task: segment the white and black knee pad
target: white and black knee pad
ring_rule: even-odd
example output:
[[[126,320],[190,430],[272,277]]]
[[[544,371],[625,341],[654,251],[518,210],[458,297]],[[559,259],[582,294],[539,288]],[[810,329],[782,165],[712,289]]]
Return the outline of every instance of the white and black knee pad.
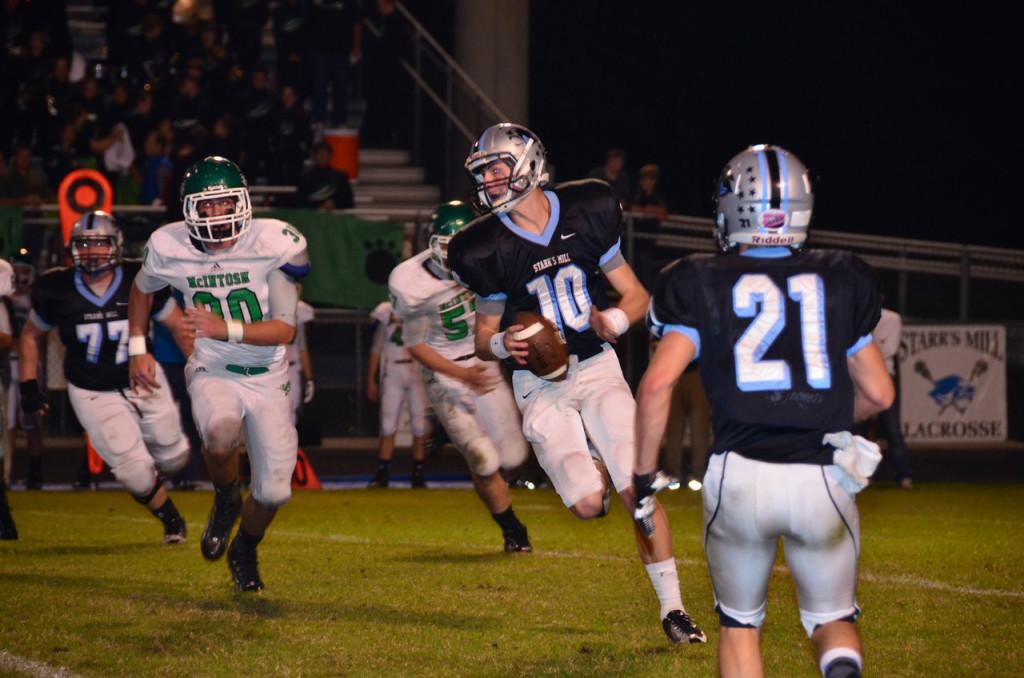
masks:
[[[759,628],[763,625],[766,615],[766,603],[762,603],[760,607],[755,610],[747,612],[740,612],[723,606],[719,603],[716,603],[715,610],[719,617],[719,622],[722,627],[731,628],[747,628],[754,629]]]

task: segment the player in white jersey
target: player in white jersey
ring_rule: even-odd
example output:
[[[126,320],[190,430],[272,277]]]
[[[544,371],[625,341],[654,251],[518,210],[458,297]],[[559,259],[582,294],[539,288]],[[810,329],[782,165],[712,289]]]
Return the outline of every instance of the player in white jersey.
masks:
[[[237,591],[260,591],[264,587],[258,572],[256,549],[278,508],[291,497],[291,478],[297,457],[297,432],[290,418],[285,347],[295,337],[298,280],[310,271],[305,238],[287,223],[271,219],[253,219],[246,180],[234,162],[215,156],[199,161],[186,172],[182,185],[184,221],[167,224],[153,233],[147,245],[143,267],[136,277],[129,306],[131,371],[133,385],[144,388],[158,388],[153,376],[155,362],[143,343],[153,293],[169,284],[183,293],[186,306],[185,324],[195,333],[195,349],[185,369],[196,424],[204,441],[204,456],[215,490],[214,505],[201,540],[201,553],[209,560],[217,560],[226,552]],[[238,446],[244,436],[252,471],[251,494],[243,503],[240,495]],[[242,524],[228,549],[227,540],[240,513]]]
[[[433,216],[433,230],[429,249],[403,262],[391,272],[389,285],[396,313],[402,317],[404,342],[409,353],[423,365],[428,396],[438,418],[469,466],[476,491],[502,530],[505,552],[528,552],[532,550],[526,527],[515,517],[507,484],[499,471],[518,467],[525,462],[530,448],[523,435],[519,413],[510,388],[503,378],[499,365],[478,360],[474,348],[475,312],[474,296],[453,280],[447,267],[447,244],[451,236],[476,216],[465,203],[454,201],[439,206]]]
[[[411,457],[413,464],[411,483],[413,488],[426,488],[423,467],[426,435],[428,431],[427,398],[419,368],[404,346],[402,320],[394,314],[391,303],[381,302],[370,315],[377,323],[371,347],[367,380],[367,396],[370,401],[380,403],[380,428],[377,472],[369,487],[388,487],[390,462],[393,456],[396,433],[403,404],[409,409],[413,437]]]

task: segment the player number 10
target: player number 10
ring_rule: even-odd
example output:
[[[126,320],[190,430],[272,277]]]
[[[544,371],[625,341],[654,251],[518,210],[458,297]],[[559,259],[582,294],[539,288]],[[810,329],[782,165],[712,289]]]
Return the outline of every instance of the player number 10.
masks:
[[[784,359],[766,360],[762,358],[786,325],[785,304],[782,292],[766,274],[745,274],[738,280],[733,289],[733,309],[738,317],[755,318],[734,346],[734,352],[737,386],[743,391],[756,391],[790,389],[792,384],[790,367]],[[816,274],[807,273],[788,277],[787,288],[789,298],[799,303],[802,351],[809,385],[817,390],[831,388],[831,375],[827,347],[825,320],[825,294],[823,280]]]
[[[562,330],[567,326],[577,332],[582,332],[590,327],[589,318],[592,304],[587,291],[585,272],[575,264],[569,264],[559,269],[554,276],[543,274],[528,282],[526,287],[529,292],[537,296],[541,314]]]

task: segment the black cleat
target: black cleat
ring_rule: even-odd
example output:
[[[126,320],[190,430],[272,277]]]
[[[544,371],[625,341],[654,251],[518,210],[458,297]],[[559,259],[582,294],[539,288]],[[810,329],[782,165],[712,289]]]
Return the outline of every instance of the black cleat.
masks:
[[[163,541],[168,545],[181,544],[185,543],[187,535],[187,528],[186,523],[183,518],[170,525],[165,525]]]
[[[232,574],[236,591],[241,592],[260,592],[265,588],[258,572],[257,553],[255,548],[250,549],[245,546],[239,534],[232,541],[228,553],[228,564]]]
[[[18,540],[18,535],[17,529],[8,505],[4,487],[0,483],[0,540]]]
[[[707,643],[707,636],[694,622],[688,614],[680,610],[674,610],[669,612],[662,621],[663,629],[671,642],[675,644]]]
[[[212,561],[222,557],[227,547],[231,531],[241,512],[242,504],[240,489],[236,484],[227,498],[215,493],[215,501],[202,536],[200,545],[203,557]]]
[[[424,489],[427,487],[424,475],[421,469],[418,471],[414,470],[411,475],[411,487],[415,489]]]
[[[532,552],[532,546],[529,540],[526,527],[522,526],[520,530],[504,534],[504,553],[527,553]]]
[[[389,473],[385,471],[378,471],[373,479],[367,485],[368,488],[388,488],[389,484]]]

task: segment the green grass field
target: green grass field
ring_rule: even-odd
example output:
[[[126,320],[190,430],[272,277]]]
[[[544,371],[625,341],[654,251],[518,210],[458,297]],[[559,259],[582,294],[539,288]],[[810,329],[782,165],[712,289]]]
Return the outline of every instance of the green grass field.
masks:
[[[284,675],[715,675],[716,621],[701,545],[699,497],[684,491],[662,494],[672,522],[685,603],[711,637],[708,646],[671,647],[661,632],[654,595],[635,555],[628,517],[619,504],[607,519],[585,523],[572,518],[551,491],[516,492],[513,503],[531,532],[536,553],[509,557],[500,552],[499,531],[470,490],[309,492],[298,496],[280,515],[261,548],[261,570],[268,589],[261,595],[234,595],[225,562],[207,563],[199,555],[198,540],[211,499],[210,493],[179,493],[174,497],[191,526],[187,546],[163,547],[158,524],[123,492],[10,494],[22,540],[0,543],[0,668],[27,659],[89,676]],[[1024,661],[1019,640],[1024,609],[1024,486],[923,485],[909,493],[882,486],[860,495],[863,543],[859,594],[869,676],[972,676],[1017,674]],[[769,676],[819,675],[798,620],[793,589],[781,566],[772,579],[764,646]]]

